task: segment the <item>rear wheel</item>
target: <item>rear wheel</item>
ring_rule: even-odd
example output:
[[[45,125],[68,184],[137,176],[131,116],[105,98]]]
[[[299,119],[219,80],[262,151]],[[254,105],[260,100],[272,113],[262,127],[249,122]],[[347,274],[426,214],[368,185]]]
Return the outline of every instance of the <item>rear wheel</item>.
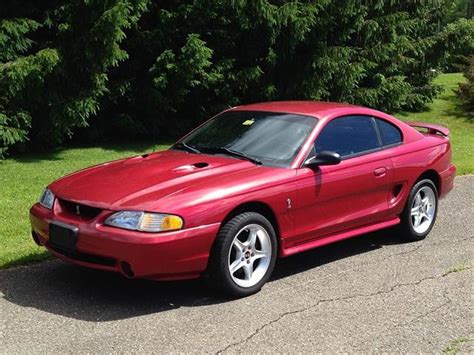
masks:
[[[423,240],[430,232],[435,222],[437,214],[438,202],[437,190],[436,187],[432,181],[427,178],[416,183],[411,190],[407,203],[401,217],[401,221],[400,228],[404,239],[411,241]]]
[[[243,297],[258,292],[271,275],[276,261],[277,243],[274,229],[270,222],[261,214],[254,212],[246,212],[234,217],[223,226],[218,235],[211,254],[208,272],[208,280],[213,287],[221,290],[234,297]]]

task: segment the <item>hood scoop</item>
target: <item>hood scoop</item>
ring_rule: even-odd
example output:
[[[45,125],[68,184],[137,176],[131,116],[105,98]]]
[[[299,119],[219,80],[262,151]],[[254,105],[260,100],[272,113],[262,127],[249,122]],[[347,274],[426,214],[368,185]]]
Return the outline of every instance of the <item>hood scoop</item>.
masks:
[[[196,163],[190,164],[177,167],[173,169],[173,171],[178,172],[189,172],[199,170],[207,167],[210,165],[206,162],[198,162]]]
[[[196,162],[198,163],[194,163],[189,166],[192,166],[199,169],[207,167],[209,164],[206,162]]]

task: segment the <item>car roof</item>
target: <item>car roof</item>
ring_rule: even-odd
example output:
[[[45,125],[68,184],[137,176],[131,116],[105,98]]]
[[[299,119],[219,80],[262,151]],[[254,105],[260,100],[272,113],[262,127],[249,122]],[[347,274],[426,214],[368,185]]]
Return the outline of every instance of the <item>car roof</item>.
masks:
[[[370,116],[386,120],[399,128],[402,132],[403,142],[408,143],[425,138],[422,134],[405,123],[390,115],[381,111],[361,106],[342,103],[315,101],[276,101],[272,102],[268,102],[237,106],[226,111],[257,111],[281,113],[285,113],[309,116],[319,120],[320,124],[317,125],[303,148],[293,163],[293,167],[300,166],[304,157],[304,153],[327,122],[339,117],[346,116]]]
[[[257,111],[294,114],[314,117],[324,124],[329,121],[338,117],[351,115],[358,116],[371,116],[384,119],[395,125],[403,131],[404,136],[413,136],[413,138],[421,137],[421,134],[403,122],[386,113],[366,107],[342,103],[315,101],[275,101],[273,102],[268,102],[237,106],[230,109],[227,111]]]
[[[273,112],[288,113],[312,116],[318,118],[320,118],[328,115],[349,114],[356,110],[372,111],[371,110],[363,107],[349,104],[341,103],[318,101],[275,101],[271,102],[255,103],[253,104],[243,105],[232,108],[231,110],[242,111],[262,111]]]

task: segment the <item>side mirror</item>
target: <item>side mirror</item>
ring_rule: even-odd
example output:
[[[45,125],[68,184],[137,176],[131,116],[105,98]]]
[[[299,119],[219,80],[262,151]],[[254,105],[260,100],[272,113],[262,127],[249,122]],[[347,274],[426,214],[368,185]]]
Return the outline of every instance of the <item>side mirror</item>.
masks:
[[[330,151],[323,151],[305,161],[304,166],[311,168],[314,167],[324,165],[336,165],[340,163],[341,159],[340,155],[338,153]]]

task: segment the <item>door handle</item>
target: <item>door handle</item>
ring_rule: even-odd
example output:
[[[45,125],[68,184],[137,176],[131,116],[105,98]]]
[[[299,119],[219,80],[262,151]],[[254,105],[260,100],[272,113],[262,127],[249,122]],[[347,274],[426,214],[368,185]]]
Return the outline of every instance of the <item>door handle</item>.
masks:
[[[381,167],[374,170],[374,175],[377,177],[382,177],[386,175],[387,169],[385,167]]]

